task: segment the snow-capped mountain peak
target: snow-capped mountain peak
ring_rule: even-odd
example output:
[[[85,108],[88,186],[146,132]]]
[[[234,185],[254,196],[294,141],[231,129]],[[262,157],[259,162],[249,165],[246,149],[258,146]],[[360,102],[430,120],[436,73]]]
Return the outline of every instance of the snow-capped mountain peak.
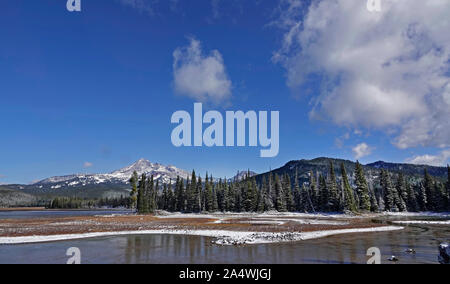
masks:
[[[183,178],[187,177],[189,174],[185,171],[177,168],[173,166],[165,166],[158,163],[152,163],[145,159],[141,159],[131,165],[113,172],[108,175],[112,177],[123,180],[124,181],[128,181],[135,170],[139,175],[145,174],[149,176],[153,175],[155,179],[162,179],[162,182],[165,183],[170,182],[170,180],[175,180],[179,176]]]
[[[190,173],[172,166],[167,166],[157,163],[152,163],[145,159],[141,159],[136,162],[126,167],[107,174],[76,174],[72,175],[51,177],[40,181],[34,184],[41,187],[48,187],[52,189],[66,188],[100,184],[121,184],[126,185],[135,170],[140,175],[145,174],[149,177],[153,175],[154,179],[164,183],[174,182],[178,176],[182,178],[188,177]]]

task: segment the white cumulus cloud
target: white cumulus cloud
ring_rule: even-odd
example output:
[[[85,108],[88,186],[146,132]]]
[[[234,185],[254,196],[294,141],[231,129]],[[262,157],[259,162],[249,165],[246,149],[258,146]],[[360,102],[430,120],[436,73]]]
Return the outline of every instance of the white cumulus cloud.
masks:
[[[177,48],[173,53],[174,61],[173,66],[174,80],[174,84],[176,92],[187,96],[202,102],[209,101],[215,103],[225,101],[231,97],[231,91],[232,83],[228,77],[222,56],[219,51],[214,50],[208,55],[203,54],[201,42],[191,37],[189,46]]]
[[[450,150],[445,150],[438,153],[440,154],[434,155],[426,155],[413,157],[406,160],[406,162],[414,164],[422,165],[441,166],[445,166],[449,163],[450,157]]]
[[[365,143],[360,143],[362,144],[359,144],[352,149],[355,159],[360,159],[364,157],[369,156],[372,152],[373,148],[369,146],[369,145]]]
[[[313,106],[310,114],[312,118],[325,118],[339,125],[357,128],[380,129],[393,136],[393,144],[402,149],[419,146],[449,147],[450,141],[450,0],[381,0],[382,6],[381,12],[368,12],[365,1],[357,0],[337,0],[315,1],[307,8],[302,0],[281,0],[281,18],[276,22],[284,31],[282,47],[274,54],[274,61],[280,63],[287,70],[287,84],[294,90],[298,90],[312,80],[321,79],[320,93],[313,98]]]

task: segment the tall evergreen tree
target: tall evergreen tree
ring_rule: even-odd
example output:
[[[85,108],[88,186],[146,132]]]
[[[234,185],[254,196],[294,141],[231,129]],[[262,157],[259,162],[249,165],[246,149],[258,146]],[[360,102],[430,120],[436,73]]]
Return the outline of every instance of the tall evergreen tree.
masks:
[[[342,208],[346,211],[356,212],[357,211],[357,207],[355,201],[353,191],[350,185],[345,167],[344,163],[341,163],[341,170],[343,189],[344,195],[344,199],[343,204],[344,208]]]
[[[206,175],[205,184],[205,210],[208,211],[213,211],[213,193],[212,184],[210,183],[208,175]]]
[[[282,212],[287,212],[285,200],[284,199],[285,195],[284,195],[282,183],[278,174],[275,174],[274,187],[275,185],[275,197],[276,195],[275,203],[275,207],[277,211]]]
[[[142,174],[141,178],[139,181],[138,189],[137,202],[137,210],[139,214],[146,214],[145,209],[145,196],[146,182],[147,178],[145,174]]]
[[[178,177],[177,178],[175,191],[176,201],[176,211],[183,212],[185,211],[185,196],[186,198],[184,183],[182,178]],[[186,183],[189,184],[189,177],[187,177]]]
[[[369,193],[371,209],[371,212],[377,212],[379,211],[379,207],[378,202],[376,196],[376,194],[373,188],[369,187]]]
[[[419,210],[416,196],[415,192],[413,188],[409,182],[407,180],[406,184],[407,198],[407,210],[411,212],[415,212]]]
[[[427,211],[428,209],[428,200],[424,183],[421,183],[417,186],[419,187],[418,191],[419,193],[418,198],[419,210],[422,211]]]
[[[139,180],[138,173],[135,171],[134,171],[129,181],[131,186],[130,199],[131,204],[131,208],[136,208],[137,206],[138,186],[137,188],[138,178]]]
[[[298,171],[296,168],[296,171],[294,183],[294,195],[295,205],[296,211],[301,212],[306,212],[302,193],[302,189],[300,188],[298,176]]]
[[[322,212],[327,212],[329,209],[328,195],[328,191],[326,182],[325,178],[321,175],[319,177],[319,207]]]
[[[396,205],[400,212],[404,212],[408,210],[406,204],[408,197],[407,191],[405,178],[403,174],[404,173],[399,173],[396,185]]]
[[[426,169],[424,171],[424,185],[427,198],[427,210],[431,210],[430,211],[436,210],[434,202],[435,202],[435,197],[434,195],[435,187],[433,179]]]
[[[294,201],[290,178],[288,174],[284,174],[282,180],[282,184],[284,196],[284,198],[286,206],[286,210],[290,212],[296,211],[295,210],[295,203]]]
[[[316,177],[313,172],[314,171],[310,171],[310,184],[308,192],[308,200],[311,206],[312,212],[316,213],[316,210],[320,210],[319,202],[318,197],[318,188],[317,184]]]
[[[447,181],[446,184],[446,206],[447,210],[449,210],[450,212],[450,165],[447,165],[448,175]]]
[[[355,175],[356,189],[358,197],[359,203],[359,209],[363,211],[370,211],[371,207],[369,194],[369,190],[367,182],[362,165],[357,160],[355,171]]]
[[[186,185],[186,211],[189,212],[195,212],[195,209],[197,201],[196,191],[197,189],[197,179],[195,171],[193,169],[191,176],[191,178],[190,183]]]
[[[440,212],[445,210],[446,208],[445,202],[444,199],[446,199],[445,194],[445,188],[443,184],[438,181],[435,181],[434,183],[433,198],[434,210]]]
[[[329,210],[337,212],[340,208],[339,203],[338,184],[337,186],[336,176],[333,163],[330,161],[329,169],[329,173],[327,186],[328,194],[328,206]]]
[[[272,197],[270,190],[269,182],[266,178],[265,175],[262,179],[261,194],[262,198],[262,202],[263,204],[259,207],[263,207],[264,208],[263,211],[269,211],[274,210],[274,205]]]
[[[161,203],[160,208],[167,211],[169,206],[169,196],[167,183],[163,185],[163,190]]]
[[[380,179],[381,179],[380,183],[384,193],[384,198],[385,210],[391,212],[398,212],[399,210],[396,203],[396,200],[394,188],[392,184],[391,179],[389,174],[386,170],[382,169],[380,175]]]
[[[212,187],[213,195],[213,203],[212,212],[215,212],[219,211],[219,189],[218,185],[213,182],[213,179],[211,175],[209,180],[211,184],[212,182],[213,188]]]

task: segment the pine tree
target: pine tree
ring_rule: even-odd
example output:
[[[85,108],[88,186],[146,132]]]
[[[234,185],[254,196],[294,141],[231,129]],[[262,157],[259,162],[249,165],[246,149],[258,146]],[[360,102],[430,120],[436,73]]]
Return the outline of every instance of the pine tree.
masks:
[[[304,212],[306,211],[305,207],[302,193],[302,189],[300,187],[298,177],[298,170],[296,169],[295,179],[294,184],[294,195],[295,205],[296,211],[300,212]]]
[[[168,201],[167,210],[170,212],[174,212],[175,210],[176,205],[176,201],[173,190],[172,189],[172,181],[170,181],[168,187]]]
[[[218,189],[217,185],[213,182],[213,179],[211,175],[209,179],[213,186],[212,190],[213,192],[213,205],[212,212],[216,212],[219,211],[219,201]]]
[[[407,210],[411,212],[415,212],[419,210],[417,202],[417,200],[415,192],[413,188],[409,182],[406,182],[407,200]]]
[[[355,170],[356,188],[357,193],[359,201],[359,209],[363,211],[370,211],[371,207],[370,203],[369,190],[367,182],[362,165],[357,161]]]
[[[319,207],[322,212],[327,212],[329,209],[328,195],[328,191],[326,182],[325,178],[321,175],[319,177]]]
[[[311,207],[312,212],[316,213],[316,210],[320,210],[320,208],[318,198],[318,189],[315,175],[314,175],[313,171],[310,171],[310,183],[309,190],[307,195],[309,203]]]
[[[141,180],[140,178],[138,187],[137,204],[137,210],[139,214],[145,214],[145,195],[146,181],[147,179],[145,174],[144,174],[141,176]]]
[[[149,213],[154,213],[157,209],[157,197],[159,190],[159,180],[156,181],[156,185],[154,182],[154,177],[152,174],[151,179],[151,191],[149,209]]]
[[[371,212],[377,212],[379,211],[379,207],[376,196],[375,191],[371,188],[369,188],[370,204],[371,208]]]
[[[262,201],[263,204],[259,206],[264,208],[263,211],[269,211],[274,210],[274,206],[270,190],[269,183],[265,176],[262,179],[261,191]]]
[[[329,174],[327,186],[328,194],[328,206],[329,210],[337,212],[340,208],[339,207],[339,200],[338,187],[336,179],[336,176],[333,163],[330,160]]]
[[[399,173],[398,179],[396,185],[396,205],[400,212],[404,212],[408,210],[406,204],[408,197],[405,179],[403,173]]]
[[[284,174],[282,180],[282,184],[284,196],[284,198],[286,206],[286,210],[290,212],[296,211],[295,210],[295,204],[292,192],[291,183],[291,182],[290,178],[288,174]]]
[[[233,182],[231,182],[226,186],[228,187],[227,192],[227,211],[232,212],[230,211],[234,211],[236,207],[235,202],[235,195]]]
[[[391,179],[389,174],[386,170],[382,169],[380,174],[381,180],[381,186],[383,190],[384,194],[384,196],[385,210],[391,212],[398,212],[399,210],[396,203],[396,200],[394,188],[392,185]]]
[[[131,208],[136,208],[137,206],[137,198],[138,192],[137,183],[139,178],[137,173],[138,172],[134,171],[129,181],[131,186],[130,198],[131,204]]]
[[[242,186],[242,184],[240,184],[237,182],[234,183],[235,193],[235,200],[236,212],[242,212],[246,209],[244,209],[243,200],[244,196],[243,195],[244,189]]]
[[[196,205],[197,197],[195,193],[197,189],[197,179],[195,171],[192,171],[190,183],[189,182],[186,186],[186,211],[189,212],[194,212]]]
[[[248,177],[246,182],[245,183],[246,188],[244,189],[246,190],[244,206],[247,212],[251,212],[256,211],[257,204],[258,192],[257,188],[256,181],[254,178],[250,178]]]
[[[198,177],[196,184],[196,185],[193,189],[192,197],[193,199],[193,206],[192,211],[196,213],[198,213],[202,211],[202,192],[204,192],[203,187],[203,185],[201,177]]]
[[[448,173],[448,178],[446,184],[446,206],[447,210],[449,210],[450,212],[450,165],[447,165]]]
[[[182,179],[179,177],[177,177],[176,185],[175,190],[176,206],[175,210],[180,212],[184,212],[185,210],[185,191],[183,179]],[[189,178],[187,178],[187,184],[189,184]]]
[[[303,207],[302,212],[311,212],[315,213],[315,208],[313,204],[311,194],[310,195],[311,190],[304,184],[302,186],[301,192],[301,196],[303,204]]]
[[[427,211],[428,209],[428,200],[425,187],[423,183],[420,183],[418,193],[419,191],[418,202],[420,211]]]
[[[213,195],[212,186],[210,182],[209,181],[208,175],[206,175],[205,184],[205,210],[208,211],[213,211]]]
[[[275,207],[277,211],[282,212],[287,212],[286,205],[284,198],[285,195],[284,194],[282,184],[278,174],[275,174],[274,187],[275,185],[275,197],[276,195],[275,203]]]
[[[427,198],[427,210],[433,211],[436,210],[435,205],[435,197],[434,195],[435,187],[433,179],[426,169],[424,171],[424,185]]]
[[[444,211],[446,208],[444,200],[445,194],[445,188],[443,184],[437,181],[435,181],[434,185],[433,196],[434,210],[440,212],[440,211]]]
[[[226,210],[226,187],[223,182],[221,178],[217,186],[217,189],[218,207],[221,212],[225,212]]]
[[[348,211],[355,212],[357,211],[357,207],[355,201],[353,191],[350,185],[345,167],[344,163],[341,163],[341,172],[343,185],[344,199],[343,206],[344,204],[344,211]]]
[[[167,184],[164,184],[163,187],[162,200],[160,208],[161,206],[161,210],[162,209],[167,211],[169,206],[169,197]]]

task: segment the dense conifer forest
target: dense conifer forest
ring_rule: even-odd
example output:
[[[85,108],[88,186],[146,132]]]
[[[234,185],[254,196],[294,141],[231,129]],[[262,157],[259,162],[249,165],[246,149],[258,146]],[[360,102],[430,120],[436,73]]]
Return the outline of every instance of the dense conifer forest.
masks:
[[[193,171],[190,177],[178,177],[174,183],[160,184],[153,176],[139,175],[135,172],[131,178],[130,207],[135,208],[142,214],[149,214],[159,210],[190,213],[211,212],[263,212],[267,211],[290,212],[386,212],[450,211],[450,167],[448,167],[448,177],[445,181],[432,177],[425,168],[422,179],[412,181],[401,172],[391,172],[382,168],[374,180],[368,181],[362,165],[357,161],[354,172],[348,173],[343,163],[337,168],[330,160],[327,174],[308,173],[309,180],[301,182],[297,170],[293,176],[286,173],[281,175],[271,172],[257,179],[248,175],[242,180],[229,181],[225,179],[214,179],[210,176],[206,175],[203,179]]]

